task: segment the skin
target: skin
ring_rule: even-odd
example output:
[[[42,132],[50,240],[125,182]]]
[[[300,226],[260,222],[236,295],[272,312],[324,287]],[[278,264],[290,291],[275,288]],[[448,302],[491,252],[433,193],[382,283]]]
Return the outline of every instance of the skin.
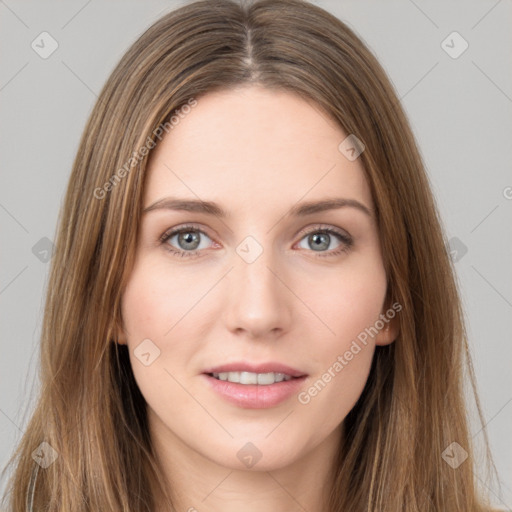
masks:
[[[340,443],[344,419],[355,404],[367,380],[375,345],[389,344],[398,336],[396,317],[373,338],[369,337],[367,345],[306,405],[299,402],[296,394],[277,406],[264,409],[241,408],[226,401],[206,385],[201,374],[206,368],[234,361],[279,361],[309,374],[301,390],[307,390],[346,352],[357,336],[391,306],[385,303],[386,279],[375,218],[349,206],[299,217],[286,216],[291,207],[301,202],[337,197],[355,199],[372,210],[373,203],[360,158],[350,162],[337,148],[348,135],[316,105],[288,92],[278,92],[251,85],[205,95],[155,148],[149,163],[144,202],[144,208],[167,196],[216,202],[230,214],[225,219],[203,213],[158,209],[143,214],[136,261],[122,298],[123,332],[119,333],[118,343],[128,343],[134,376],[147,402],[151,439],[180,511],[248,511],[323,510],[334,455]],[[199,257],[179,257],[165,249],[194,250],[176,235],[165,242],[158,241],[164,233],[190,223],[207,234],[191,231],[200,238]],[[348,252],[333,253],[346,245],[333,234],[319,251],[307,236],[320,226],[340,229],[354,240]],[[250,234],[264,250],[254,262],[248,264],[235,249]],[[161,353],[148,367],[133,354],[137,346],[148,337]],[[250,441],[263,455],[250,469],[236,455]]]

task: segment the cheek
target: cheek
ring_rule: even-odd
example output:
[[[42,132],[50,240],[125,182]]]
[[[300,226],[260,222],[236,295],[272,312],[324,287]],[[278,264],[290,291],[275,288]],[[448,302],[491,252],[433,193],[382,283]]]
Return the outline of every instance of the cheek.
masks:
[[[311,352],[311,359],[316,370],[315,374],[310,376],[303,392],[298,396],[298,400],[308,417],[322,417],[320,430],[326,435],[341,423],[360,397],[368,379],[375,347],[375,343],[371,331],[379,317],[386,289],[385,278],[378,280],[376,275],[369,278],[332,280],[338,286],[338,294],[328,294],[328,299],[315,289],[310,297],[314,301],[318,311],[322,312],[322,318],[332,332],[324,329],[325,334],[315,338],[315,350]]]
[[[123,325],[130,354],[134,374],[142,389],[147,375],[151,375],[151,379],[169,380],[169,376],[165,374],[164,369],[169,356],[183,359],[187,358],[186,351],[191,349],[190,345],[185,343],[179,343],[173,333],[178,330],[180,318],[186,314],[187,294],[191,294],[190,290],[167,277],[165,272],[158,263],[154,264],[149,260],[142,258],[134,268],[122,298],[122,311]],[[157,384],[153,381],[152,388]],[[146,354],[144,361],[142,354]]]
[[[171,334],[180,321],[193,307],[204,292],[205,287],[197,277],[186,272],[176,272],[170,273],[168,268],[158,260],[147,258],[146,260],[142,259],[133,271],[123,296],[122,307],[123,321],[129,341],[133,344],[145,338],[154,339],[158,344],[164,340],[172,338]]]
[[[171,396],[174,413],[185,412],[188,397],[178,384],[182,379],[180,372],[189,365],[191,359],[198,348],[193,335],[185,318],[201,295],[198,290],[186,284],[195,282],[190,276],[186,277],[177,273],[171,274],[157,261],[141,258],[133,270],[122,298],[122,316],[132,370],[138,386],[149,406],[155,410],[166,408]]]
[[[304,298],[314,315],[310,315],[310,323],[314,322],[317,328],[319,344],[323,352],[343,351],[347,349],[350,342],[366,329],[374,325],[382,311],[387,285],[386,277],[382,262],[379,257],[379,253],[376,251],[360,257],[355,255],[344,262],[337,268],[324,268],[309,272],[307,280],[297,281],[297,295]]]
[[[355,258],[340,266],[338,271],[334,272],[330,268],[328,276],[317,273],[307,282],[301,292],[305,296],[312,311],[317,312],[317,318],[310,314],[309,328],[312,338],[314,331],[315,350],[311,352],[311,358],[317,371],[310,379],[304,394],[299,398],[299,402],[325,415],[325,429],[331,428],[345,417],[358,399],[367,381],[375,348],[375,325],[381,314],[387,286],[385,272],[377,251],[366,258]],[[338,406],[332,407],[335,402]]]

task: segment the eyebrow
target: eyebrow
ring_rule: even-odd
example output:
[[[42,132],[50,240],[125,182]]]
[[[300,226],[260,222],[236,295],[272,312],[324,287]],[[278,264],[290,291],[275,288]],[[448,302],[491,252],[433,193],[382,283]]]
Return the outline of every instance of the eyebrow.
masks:
[[[170,210],[196,212],[217,216],[221,218],[227,218],[229,214],[215,202],[192,199],[182,199],[170,197],[166,197],[145,208],[143,214],[147,213],[151,211],[166,209]],[[320,212],[347,207],[354,208],[372,217],[372,209],[354,199],[340,198],[331,198],[323,200],[304,202],[292,207],[286,216],[296,216],[301,217]]]

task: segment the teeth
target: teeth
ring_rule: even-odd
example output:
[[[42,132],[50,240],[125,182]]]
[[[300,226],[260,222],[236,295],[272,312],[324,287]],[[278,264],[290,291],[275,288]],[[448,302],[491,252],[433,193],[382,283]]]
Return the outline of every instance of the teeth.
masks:
[[[241,371],[243,372],[229,372],[213,373],[212,376],[220,380],[249,385],[268,385],[284,381],[292,380],[292,377],[283,373],[276,373],[272,372],[268,373],[259,373],[247,372]]]

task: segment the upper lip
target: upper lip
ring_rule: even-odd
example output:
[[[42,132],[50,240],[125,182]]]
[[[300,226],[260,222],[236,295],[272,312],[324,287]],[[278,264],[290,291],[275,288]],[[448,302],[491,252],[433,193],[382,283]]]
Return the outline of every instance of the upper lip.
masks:
[[[266,362],[258,364],[254,364],[246,362],[235,362],[213,367],[207,369],[202,373],[220,373],[242,371],[256,373],[282,373],[294,377],[301,377],[307,375],[306,373],[286,365],[276,362]]]

